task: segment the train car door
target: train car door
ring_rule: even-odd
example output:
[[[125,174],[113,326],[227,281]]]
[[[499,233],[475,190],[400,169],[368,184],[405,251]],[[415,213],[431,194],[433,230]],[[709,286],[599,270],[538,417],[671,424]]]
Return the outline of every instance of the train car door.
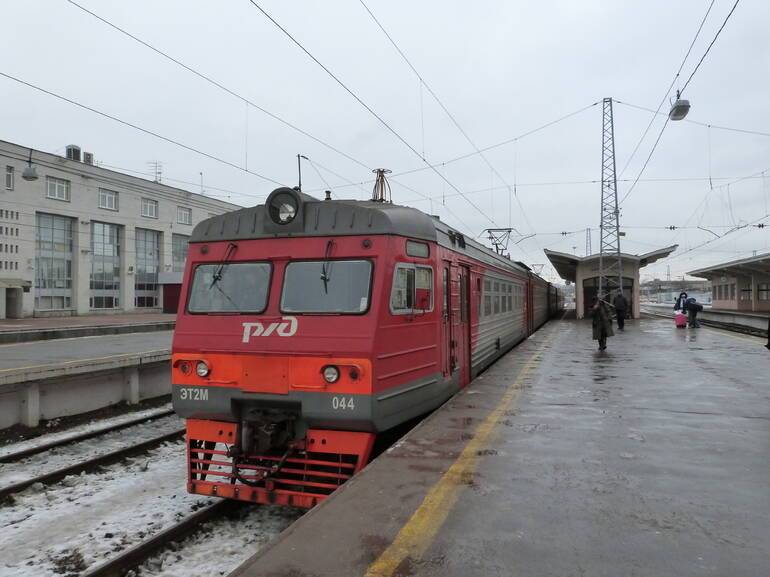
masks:
[[[470,380],[470,363],[471,359],[470,350],[470,272],[468,266],[452,266],[453,291],[451,291],[452,303],[451,319],[452,333],[452,357],[454,361],[454,367],[460,371],[459,377],[461,386],[466,385]]]

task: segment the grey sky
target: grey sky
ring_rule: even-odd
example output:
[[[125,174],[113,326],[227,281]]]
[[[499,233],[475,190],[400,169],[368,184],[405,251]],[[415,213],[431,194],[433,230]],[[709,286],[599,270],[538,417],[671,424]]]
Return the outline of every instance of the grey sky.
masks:
[[[609,96],[626,103],[656,109],[680,63],[707,8],[709,0],[627,2],[419,2],[370,0],[366,3],[479,147],[502,142]],[[63,0],[4,1],[0,9],[5,25],[0,40],[0,70],[242,166],[289,185],[296,184],[296,153],[301,153],[353,182],[370,181],[371,172],[251,108],[241,102],[173,64]],[[84,6],[367,165],[402,172],[425,165],[378,122],[246,0],[135,2],[78,0]],[[623,251],[639,253],[678,242],[680,251],[643,272],[664,277],[669,264],[673,276],[715,262],[770,250],[770,229],[744,228],[693,252],[683,252],[715,236],[703,230],[672,231],[637,227],[682,226],[702,203],[688,225],[710,227],[718,234],[766,215],[770,186],[770,138],[707,128],[687,121],[669,124],[643,178],[652,179],[702,178],[690,181],[641,181],[622,208]],[[509,185],[515,182],[528,222],[504,185],[478,155],[438,168],[500,227],[511,223],[519,232],[538,234],[511,248],[512,256],[528,263],[546,263],[542,247],[584,254],[585,228],[599,225],[599,183],[550,184],[600,179],[601,109],[599,105],[517,142],[488,151],[487,157]],[[259,3],[412,145],[434,164],[474,151],[426,90],[421,112],[419,82],[357,0],[286,2],[272,0]],[[60,154],[68,143],[78,144],[107,166],[147,173],[147,160],[163,161],[164,182],[196,190],[202,171],[206,193],[244,205],[259,203],[275,186],[270,183],[0,78],[0,138]],[[693,105],[688,120],[770,133],[768,93],[770,2],[742,0],[686,92]],[[393,200],[432,212],[473,237],[493,224],[428,169],[394,179]],[[665,117],[658,119],[627,170],[620,173],[652,114],[615,103],[615,123],[619,194],[624,196],[648,154]],[[682,74],[688,76],[734,2],[717,0]],[[337,197],[364,197],[372,186],[354,187],[319,167]],[[311,166],[302,169],[305,191],[326,188]],[[728,187],[716,187],[768,168],[768,177],[743,180]],[[430,202],[401,184],[434,198]],[[598,250],[598,231],[593,232],[594,250]]]

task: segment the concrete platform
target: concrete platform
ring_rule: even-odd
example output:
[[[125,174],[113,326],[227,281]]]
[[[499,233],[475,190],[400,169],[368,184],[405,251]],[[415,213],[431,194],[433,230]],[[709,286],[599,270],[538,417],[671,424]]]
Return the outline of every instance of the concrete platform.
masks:
[[[150,313],[128,313],[126,314],[115,314],[80,316],[11,319],[0,320],[0,344],[68,338],[173,330],[175,326],[176,314]]]
[[[746,333],[767,338],[770,325],[770,312],[752,312],[717,309],[708,307],[698,314],[698,319],[702,324]],[[673,318],[673,310],[672,306],[653,303],[645,303],[640,306],[643,313],[663,316]]]
[[[0,345],[0,429],[19,423],[36,427],[40,420],[83,413],[124,401],[134,404],[142,400],[170,393],[170,351],[172,331],[138,333]]]
[[[677,330],[669,320],[644,319],[627,323],[627,331],[611,339],[605,353],[597,352],[589,323],[581,321],[552,322],[504,358],[316,509],[304,516],[271,545],[234,572],[233,576],[309,577],[472,576],[751,576],[766,575],[770,566],[770,379],[770,355],[761,339],[706,328]]]

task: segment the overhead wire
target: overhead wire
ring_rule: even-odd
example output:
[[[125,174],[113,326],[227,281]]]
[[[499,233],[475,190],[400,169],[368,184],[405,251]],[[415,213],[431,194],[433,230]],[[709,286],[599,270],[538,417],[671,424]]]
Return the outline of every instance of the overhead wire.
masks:
[[[680,75],[683,68],[691,52],[708,16],[716,0],[711,0],[707,10],[701,21],[699,26],[677,71],[666,91],[654,114],[637,143],[620,173],[621,175],[625,172],[648,133],[654,122],[656,116],[660,111],[663,105],[667,100],[672,89]]]
[[[131,128],[189,151],[220,163],[242,171],[279,186],[284,186],[284,184],[276,180],[237,164],[160,134],[156,132],[79,102],[2,71],[0,71],[1,76],[75,106]]]
[[[486,219],[495,224],[495,220],[463,194],[461,190],[450,181],[439,171],[433,166],[399,133],[386,121],[378,114],[360,97],[314,55],[254,0],[248,1],[259,11],[317,65],[376,119],[405,146],[414,154],[423,161],[449,186],[458,193],[478,212]]]
[[[709,45],[701,58],[690,75],[680,91],[679,91],[681,95],[685,90],[707,56],[735,10],[740,1],[741,0],[735,0],[735,2]]]
[[[653,123],[657,114],[665,102],[671,90],[679,77],[682,70],[713,6],[715,0],[711,0],[708,8],[702,19],[697,31],[674,77],[656,111],[633,152],[626,165],[627,167]],[[670,119],[668,114],[644,163],[635,180],[618,204],[621,205],[633,191],[649,163],[661,139]],[[625,171],[625,166],[622,172]]]
[[[456,128],[489,168],[493,174],[511,190],[512,188],[505,178],[489,160],[484,153],[469,135],[466,131],[433,89],[426,81],[410,60],[364,1],[365,0],[358,0],[362,6],[411,70],[417,77],[421,84],[429,93],[451,121]],[[522,216],[531,230],[535,230],[520,199],[515,195],[517,203],[521,211]],[[424,144],[422,157],[425,161],[424,152]]]
[[[770,132],[766,132],[725,126],[684,118],[683,122],[694,124],[714,129],[760,136],[770,137]],[[662,116],[667,116],[666,113],[654,110],[650,108],[615,99],[612,102]]]
[[[194,68],[110,21],[73,0],[65,0],[70,4],[95,18],[110,27],[198,77],[261,112],[280,123],[358,165],[368,170],[372,168],[367,164],[318,137],[306,131],[287,120],[257,104],[248,98],[224,85],[210,76]]]

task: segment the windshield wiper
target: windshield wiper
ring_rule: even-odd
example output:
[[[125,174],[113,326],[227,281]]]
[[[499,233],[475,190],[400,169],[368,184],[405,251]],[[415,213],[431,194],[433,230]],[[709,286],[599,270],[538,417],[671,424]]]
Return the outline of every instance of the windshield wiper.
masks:
[[[224,256],[213,276],[209,289],[216,288],[220,294],[226,298],[229,303],[230,301],[236,312],[240,312],[240,309],[230,296],[223,290],[219,284],[223,276],[225,268],[228,264],[230,258],[237,248],[237,244],[230,242]]]
[[[325,259],[322,265],[322,269],[321,280],[323,281],[324,289],[325,294],[328,294],[328,283],[331,279],[330,273],[331,269],[331,264],[329,261],[329,259],[334,242],[332,239],[327,242],[324,258]]]
[[[224,270],[233,252],[237,249],[237,245],[231,242],[226,250],[223,260],[220,262],[219,266],[215,272],[211,283],[209,289],[213,288],[221,279],[223,275]]]

